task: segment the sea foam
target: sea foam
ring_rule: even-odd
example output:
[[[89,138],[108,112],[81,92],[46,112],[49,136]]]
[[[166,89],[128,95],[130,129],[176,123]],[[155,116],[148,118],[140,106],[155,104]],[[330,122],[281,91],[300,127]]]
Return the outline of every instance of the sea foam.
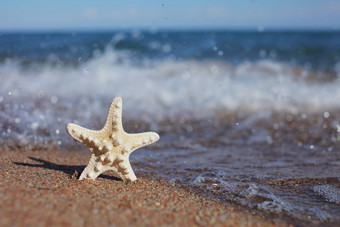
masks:
[[[238,65],[234,65],[215,60],[208,61],[188,60],[146,60],[141,63],[134,62],[130,52],[118,51],[108,47],[102,52],[94,51],[94,57],[75,66],[56,64],[55,59],[51,62],[39,63],[33,63],[27,66],[14,59],[8,59],[0,65],[0,76],[2,80],[0,87],[1,124],[2,138],[22,137],[26,139],[32,137],[41,143],[42,136],[61,142],[65,125],[70,122],[74,122],[91,127],[99,128],[104,121],[108,105],[112,98],[119,96],[123,98],[124,112],[130,117],[143,120],[151,124],[153,128],[157,129],[157,121],[161,121],[170,117],[179,116],[183,119],[210,119],[214,117],[216,111],[221,110],[259,115],[274,111],[292,113],[301,112],[306,113],[319,111],[324,112],[329,116],[329,110],[340,108],[340,78],[329,81],[318,82],[306,80],[304,76],[311,72],[301,69],[297,69],[283,63],[266,60],[251,62],[244,62]]]

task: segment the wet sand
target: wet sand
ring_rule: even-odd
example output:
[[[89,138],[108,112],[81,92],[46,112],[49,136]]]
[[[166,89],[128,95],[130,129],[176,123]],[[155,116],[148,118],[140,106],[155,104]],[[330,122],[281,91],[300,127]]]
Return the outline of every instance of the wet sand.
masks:
[[[235,207],[207,199],[186,190],[135,171],[139,181],[132,183],[125,183],[116,178],[109,172],[93,181],[88,180],[80,181],[76,179],[83,169],[89,158],[89,153],[82,152],[44,151],[22,151],[18,150],[10,151],[0,148],[0,226],[7,226],[81,226],[157,226],[161,225],[206,226],[289,226],[288,222],[275,218],[268,219],[241,208]]]

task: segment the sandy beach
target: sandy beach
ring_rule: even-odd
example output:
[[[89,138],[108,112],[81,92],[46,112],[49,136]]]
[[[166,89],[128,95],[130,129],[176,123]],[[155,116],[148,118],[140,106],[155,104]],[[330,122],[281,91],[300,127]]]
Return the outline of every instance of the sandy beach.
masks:
[[[148,177],[136,171],[138,181],[133,183],[126,183],[116,178],[109,172],[93,181],[87,180],[80,182],[77,178],[87,163],[90,154],[84,152],[42,151],[31,151],[25,152],[18,150],[12,150],[0,149],[0,156],[0,208],[0,226],[94,226],[155,226],[165,225],[186,226],[290,226],[287,222],[274,218],[269,219],[242,209],[207,199],[165,182]]]

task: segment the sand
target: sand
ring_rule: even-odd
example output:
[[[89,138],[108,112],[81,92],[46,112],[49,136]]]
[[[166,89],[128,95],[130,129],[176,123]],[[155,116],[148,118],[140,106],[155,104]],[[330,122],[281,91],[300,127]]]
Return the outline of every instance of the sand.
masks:
[[[7,150],[3,148],[0,151],[0,226],[145,226],[162,226],[166,225],[183,226],[290,226],[287,222],[277,219],[266,219],[258,214],[254,214],[249,211],[208,199],[163,181],[144,176],[136,172],[138,182],[128,183],[123,182],[107,172],[94,181],[90,180],[79,181],[77,178],[89,159],[90,154],[85,152],[47,151],[33,151]]]

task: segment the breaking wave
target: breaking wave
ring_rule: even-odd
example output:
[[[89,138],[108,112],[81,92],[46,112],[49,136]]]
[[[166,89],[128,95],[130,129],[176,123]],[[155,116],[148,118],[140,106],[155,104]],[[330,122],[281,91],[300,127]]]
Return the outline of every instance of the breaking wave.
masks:
[[[35,139],[58,138],[64,133],[64,126],[70,122],[77,122],[90,127],[100,127],[105,118],[107,108],[112,98],[122,96],[127,119],[134,119],[138,118],[150,124],[153,128],[158,127],[157,122],[176,116],[182,119],[205,119],[214,118],[217,111],[223,111],[236,112],[241,115],[246,115],[252,113],[261,114],[275,111],[291,113],[303,112],[316,112],[320,111],[326,115],[333,109],[340,108],[340,80],[336,77],[329,78],[326,73],[310,71],[306,69],[293,67],[285,64],[268,60],[253,62],[244,62],[236,66],[220,61],[171,60],[147,61],[142,64],[136,64],[132,61],[128,52],[114,50],[108,47],[103,53],[94,53],[95,57],[77,66],[66,66],[47,63],[24,66],[15,60],[6,60],[0,67],[0,75],[2,79],[0,94],[1,122],[2,138],[18,138],[22,137],[29,138],[38,130],[41,136]]]

